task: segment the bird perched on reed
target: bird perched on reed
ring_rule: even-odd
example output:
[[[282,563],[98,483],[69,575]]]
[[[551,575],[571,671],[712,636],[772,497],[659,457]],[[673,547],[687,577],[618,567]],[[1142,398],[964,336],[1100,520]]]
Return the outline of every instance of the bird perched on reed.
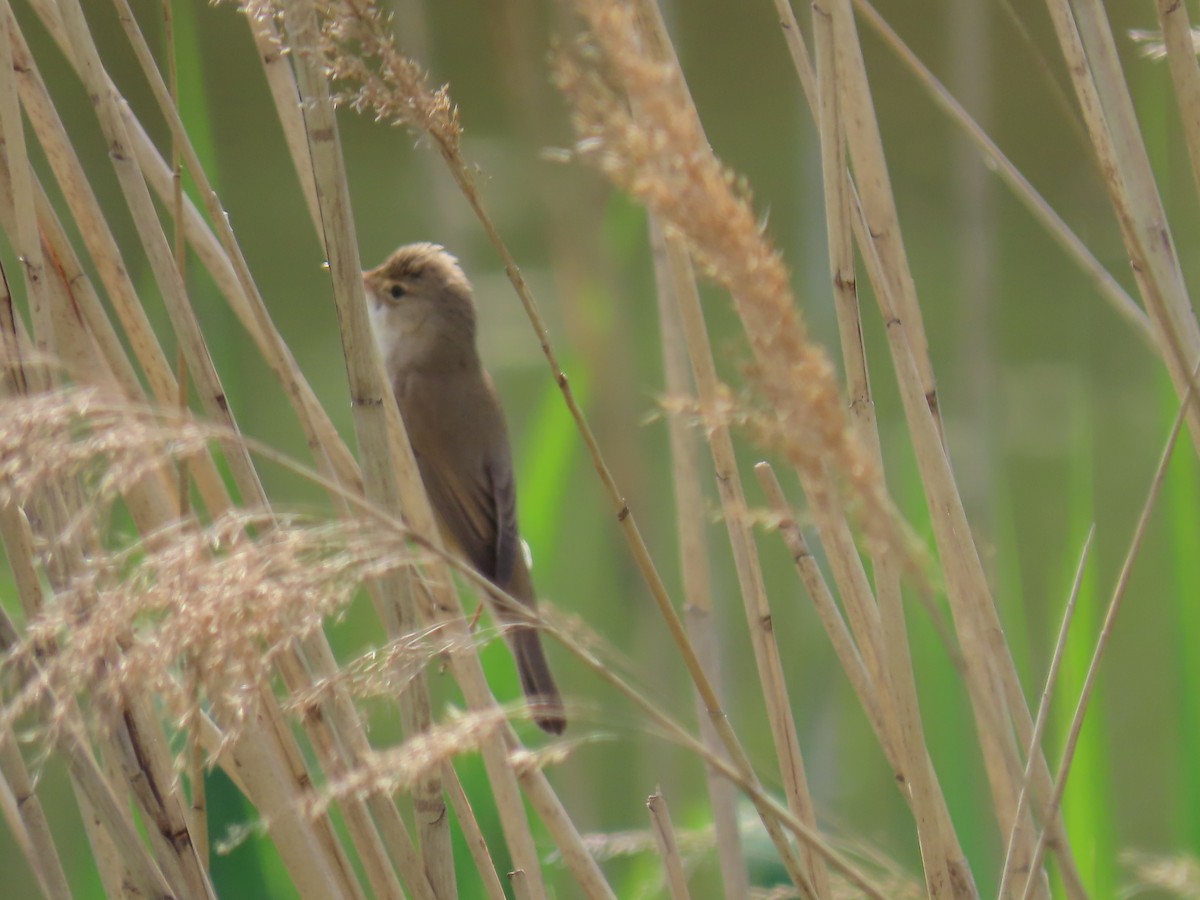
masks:
[[[536,607],[536,596],[518,532],[511,451],[504,414],[491,379],[481,364],[476,345],[476,314],[472,288],[454,257],[437,244],[419,243],[400,247],[380,266],[363,274],[373,331],[429,497],[445,541],[495,586],[531,609]],[[494,596],[492,606],[506,632],[535,721],[545,731],[559,735],[567,724],[561,697],[548,665],[539,632]]]

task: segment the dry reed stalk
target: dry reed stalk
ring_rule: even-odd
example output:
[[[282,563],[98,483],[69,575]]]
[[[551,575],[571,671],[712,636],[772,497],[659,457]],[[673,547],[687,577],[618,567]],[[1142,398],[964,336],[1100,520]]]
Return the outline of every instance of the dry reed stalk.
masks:
[[[50,900],[66,900],[72,896],[60,857],[42,807],[12,731],[5,728],[0,730],[0,777],[9,787],[15,800],[17,823],[9,822],[10,830],[16,833],[18,825],[27,837],[27,847],[22,848],[35,873],[44,895]],[[13,635],[2,639],[4,644],[11,644]]]
[[[785,38],[791,51],[798,75],[808,97],[810,105],[817,109],[816,91],[813,85],[814,80],[803,44],[799,37],[799,30],[789,6],[777,0],[776,6],[781,12]],[[846,268],[846,255],[834,256],[834,272],[842,275],[835,274],[835,289],[839,295],[849,295],[853,293],[852,269]],[[854,361],[859,355],[858,346],[861,342],[858,324],[850,320],[848,328],[842,325],[843,347],[851,354],[850,358]],[[866,252],[867,242],[865,237],[869,232],[874,238],[874,233],[863,222],[862,208],[857,208],[852,222],[864,249],[864,254],[870,261],[872,254]],[[1068,884],[1076,896],[1078,895],[1078,878],[1071,863],[1066,868]],[[830,238],[831,252],[840,244],[843,227],[831,230]],[[1018,731],[1027,732],[1028,727],[1027,710],[1023,715],[1020,711],[1016,714]],[[827,196],[837,197],[841,195],[841,188],[835,184],[833,190],[829,190],[829,168],[826,167]],[[821,111],[838,109],[836,97],[832,102],[826,98],[821,101]],[[1015,682],[1010,682],[1009,689],[1010,695],[1018,698],[1015,703],[1023,708],[1023,700],[1019,700],[1019,693],[1015,688]],[[858,368],[856,363],[851,369],[852,385],[852,405],[856,398],[862,395],[853,386],[853,373]],[[830,21],[829,17],[818,15],[816,19],[818,31]],[[884,278],[876,259],[877,284],[883,282]],[[849,317],[842,315],[839,306],[839,322],[844,324]],[[822,97],[828,97],[829,85],[823,85]],[[892,321],[893,328],[889,328],[889,335],[898,323],[885,316],[885,320]],[[910,278],[902,277],[897,279],[900,283],[911,282]],[[892,657],[903,663],[902,654],[893,654]],[[894,594],[894,589],[880,593],[885,598],[890,594]],[[823,141],[831,141],[833,136],[823,134]],[[1047,777],[1044,767],[1039,770],[1043,779]],[[822,49],[822,43],[818,40],[818,49]],[[914,409],[918,406],[915,401],[911,404]],[[894,607],[894,600],[886,605]],[[1002,669],[1004,661],[1001,657]],[[1111,282],[1111,276],[1106,279]],[[945,826],[948,831],[948,821]],[[895,629],[888,629],[894,633]],[[851,276],[848,280],[846,274]]]
[[[110,155],[120,184],[176,334],[187,356],[189,368],[204,410],[211,419],[226,426],[234,436],[240,433],[229,409],[227,400],[186,293],[186,287],[173,263],[170,247],[160,224],[146,183],[131,154],[128,124],[130,113],[122,107],[120,98],[104,74],[103,64],[77,0],[66,0],[57,7],[62,16],[61,24],[77,70],[86,89],[95,96],[99,123],[111,150]],[[233,440],[225,446],[225,454],[235,481],[247,506],[266,508],[266,496],[244,446]]]
[[[510,737],[511,753],[510,757],[527,799],[553,838],[584,896],[601,900],[615,900],[616,896],[561,801],[553,790],[540,766],[529,764],[528,752],[518,748],[515,741]]]
[[[680,567],[685,601],[684,620],[699,659],[717,689],[721,689],[720,643],[714,626],[700,468],[697,456],[697,440],[679,416],[668,417],[680,554]],[[665,387],[669,397],[683,397],[692,394],[692,378],[672,279],[668,271],[666,238],[656,218],[650,217],[650,229],[663,349]],[[749,890],[737,819],[733,786],[710,767],[705,767],[706,781],[711,805],[718,858],[726,898],[743,898]],[[695,694],[702,741],[715,753],[721,753],[721,740],[705,712],[701,695]]]
[[[369,332],[358,257],[337,134],[324,78],[313,73],[310,55],[316,39],[316,15],[310,3],[287,5],[285,13],[295,56],[292,60],[304,105],[305,130],[311,157],[327,255],[334,280],[334,294],[341,329],[362,460],[364,488],[370,496],[381,497],[384,507],[399,512],[401,490],[392,460],[398,448],[405,480],[414,478],[415,466],[405,435],[389,449],[387,427],[380,414],[386,414],[385,381]],[[455,879],[449,831],[440,779],[436,773],[419,783],[413,793],[424,870],[436,895],[449,896],[455,894]],[[378,579],[381,616],[389,627],[410,631],[418,622],[410,590],[401,578]],[[432,717],[426,683],[421,674],[400,697],[403,724],[409,736],[429,730]],[[429,513],[409,511],[424,533],[436,534]],[[448,586],[447,573],[438,574],[438,583]],[[425,499],[418,483],[417,492]]]
[[[351,489],[361,490],[361,478],[355,462],[272,321],[218,200],[204,175],[194,176],[211,202],[205,205],[211,216],[214,208],[221,237],[214,235],[200,213],[185,195],[183,207],[184,227],[194,250],[232,310],[254,340],[287,394],[306,432],[308,444],[318,466]],[[171,184],[170,170],[141,126],[134,122],[132,132],[135,154],[152,188],[162,200],[168,198]],[[229,256],[225,251],[230,245],[234,249]]]
[[[319,466],[343,483],[353,487],[361,482],[350,456],[271,321],[213,191],[202,171],[195,177],[214,221],[221,223],[222,247],[209,247],[210,234],[195,210],[189,210],[200,251],[235,311],[255,339],[289,395],[308,436],[309,445]],[[316,742],[332,775],[358,767],[367,744],[364,728],[348,699],[343,696],[314,723],[325,729]],[[393,805],[372,796],[369,801],[377,824],[400,861],[401,871],[420,894],[429,889],[421,869],[412,865],[411,842]],[[123,16],[128,34],[177,140],[181,141],[192,164],[200,166],[176,111],[166,95],[146,45],[131,16]],[[357,845],[371,856],[367,866],[377,885],[392,879],[370,821],[357,798],[349,798],[348,820]],[[329,677],[337,670],[326,642],[316,634],[306,640],[305,654],[317,677]],[[162,164],[149,141],[139,134],[140,158],[154,169],[157,185],[164,183]],[[424,805],[426,822],[441,823],[443,806],[431,789]],[[300,690],[297,674],[303,670],[293,663],[291,684]],[[345,510],[345,498],[335,491],[334,502]],[[402,633],[402,621],[389,628],[389,634]],[[118,0],[118,8],[128,11],[124,0]],[[264,21],[251,16],[252,24]],[[282,76],[277,74],[273,82],[280,83]],[[285,124],[290,117],[281,111]],[[296,91],[289,75],[285,79]],[[341,736],[335,740],[330,731]]]
[[[748,508],[728,427],[710,415],[720,406],[720,387],[690,257],[682,235],[672,229],[661,229],[665,252],[655,261],[666,266],[660,280],[670,284],[670,292],[676,304],[703,417],[706,421],[705,434],[711,451],[717,487],[742,597],[760,684],[762,688],[777,761],[790,808],[803,821],[815,830],[816,818],[800,747],[758,554],[751,526],[743,512]],[[640,3],[637,8],[638,27],[648,57],[680,73],[675,85],[680,89],[674,99],[682,104],[696,132],[703,134],[703,126],[689,94],[663,21],[655,3]],[[805,858],[809,878],[818,896],[829,894],[828,875],[818,856],[806,847]],[[645,115],[635,94],[630,97],[633,118]]]
[[[705,432],[712,455],[717,485],[743,600],[759,681],[764,695],[778,766],[789,806],[800,819],[815,830],[817,826],[815,811],[808,785],[780,655],[754,537],[745,512],[748,506],[738,471],[729,429],[723,424],[710,420]],[[667,265],[678,307],[703,415],[720,404],[720,388],[696,285],[684,243],[668,234],[666,238]],[[829,893],[828,875],[818,857],[807,848],[805,863],[817,897]]]
[[[444,761],[443,766],[443,783],[452,808],[463,832],[464,839],[482,881],[484,890],[489,900],[504,900],[505,896],[500,880],[485,839],[469,800],[450,761]]]
[[[43,895],[49,895],[49,889],[31,838],[20,813],[16,794],[0,770],[0,818],[4,821],[18,848],[28,864],[37,884]]]
[[[287,739],[290,739],[290,736],[287,736]],[[328,844],[328,841],[326,841],[326,844]],[[220,502],[220,500],[217,501]],[[227,499],[226,502],[227,504]],[[344,870],[344,865],[343,868]]]
[[[784,540],[842,667],[894,771],[900,772],[902,768],[891,741],[891,734],[884,726],[876,684],[872,678],[837,606],[831,591],[797,523],[792,517],[791,509],[771,465],[760,461],[755,467],[762,489],[770,507],[779,518],[776,526]]]
[[[1196,47],[1185,4],[1159,0],[1156,5],[1162,32],[1164,46],[1179,109],[1179,120],[1183,130],[1196,188],[1200,190],[1200,66],[1197,61]]]
[[[976,148],[980,156],[1062,249],[1088,277],[1097,291],[1134,330],[1141,339],[1154,346],[1155,338],[1147,315],[1035,188],[947,89],[919,59],[868,0],[854,0],[855,7],[862,20],[874,30],[925,90],[938,107],[949,116]]]
[[[422,860],[394,804],[364,802],[361,795],[343,796],[339,805],[345,819],[346,827],[376,896],[383,897],[404,897],[404,891],[392,867],[392,859],[413,896],[431,898],[435,895],[424,872]],[[325,776],[331,780],[343,778],[356,769],[362,757],[360,749],[349,750],[344,745],[353,743],[352,735],[361,734],[362,723],[356,728],[349,724],[357,718],[347,707],[350,699],[333,688],[327,702],[318,702],[306,706],[304,717],[308,734],[317,750]],[[279,668],[288,692],[296,694],[314,687],[315,674],[302,669],[300,654],[280,656]],[[327,643],[311,636],[303,640],[305,660],[313,659]],[[313,666],[322,672],[329,666]]]
[[[148,838],[173,889],[205,897],[212,891],[187,834],[182,799],[172,775],[166,739],[145,703],[123,703],[114,728],[102,741],[111,767],[131,790],[146,821]],[[18,514],[15,504],[23,502],[36,506],[38,525],[54,548],[48,573],[51,583],[60,590],[85,569],[85,560],[96,555],[89,507],[84,504],[82,487],[71,472],[60,474],[49,468],[43,483],[26,485],[27,496],[10,493],[6,499],[5,529],[14,540],[9,554],[30,554],[21,566],[32,569],[33,550],[28,520]],[[35,220],[32,184],[23,142],[15,139],[9,144],[8,167],[18,220]],[[54,315],[42,290],[30,283],[41,281],[43,269],[37,264],[26,267],[26,282],[34,302],[35,345],[56,351],[56,326],[65,323]],[[35,404],[51,383],[45,373],[25,368],[18,357],[5,362],[21,372],[8,380],[20,403],[33,396]],[[8,78],[1,113],[10,129],[15,111],[16,92]],[[7,335],[6,346],[19,348],[23,339],[18,318],[10,316],[5,326],[14,330]],[[10,453],[6,487],[13,485],[13,460],[20,469],[20,453]],[[41,605],[41,589],[27,592],[23,598]],[[21,231],[27,237],[38,234],[34,223]],[[9,422],[20,435],[26,421]],[[0,37],[5,51],[11,46],[6,34]],[[87,616],[91,603],[81,609]],[[41,609],[26,610],[35,616]],[[3,71],[13,70],[10,61]],[[41,259],[35,250],[33,260]]]
[[[919,836],[927,887],[931,895],[972,893],[970,870],[960,847],[925,743],[901,593],[899,564],[887,547],[870,548],[883,640],[879,643],[884,670],[877,678],[883,725],[887,733],[880,741],[893,749],[897,775],[909,785],[907,795]],[[883,472],[883,458],[864,352],[853,255],[852,189],[846,167],[847,139],[843,111],[843,58],[838,52],[833,19],[816,13],[814,26],[819,72],[819,98],[813,108],[819,124],[830,265],[852,417],[879,470]],[[810,71],[794,28],[787,31],[798,71]]]
[[[10,10],[4,13],[13,49],[15,72],[24,109],[44,151],[106,291],[155,399],[164,405],[173,404],[178,394],[178,385],[122,261],[122,256],[64,127],[53,106],[38,69]],[[50,225],[42,232],[50,234],[64,281],[71,286],[71,295],[130,399],[140,399],[142,390],[96,295],[87,280],[76,277],[83,272],[68,241],[58,236],[59,228]],[[217,469],[207,455],[200,461],[193,460],[190,468],[207,507],[225,509],[231,502]],[[68,59],[72,58],[56,8],[33,4],[53,37],[58,41]],[[49,213],[49,203],[39,204]]]
[[[117,798],[107,778],[94,759],[84,737],[73,733],[64,735],[56,742],[55,751],[63,757],[69,768],[73,785],[80,793],[80,807],[86,821],[93,824],[88,833],[94,848],[99,844],[109,848],[105,855],[110,865],[101,865],[101,873],[108,873],[107,892],[110,896],[120,896],[130,887],[146,896],[159,897],[170,896],[183,887],[170,887],[157,863],[144,844],[128,813],[128,807]],[[204,893],[193,894],[183,889],[182,896],[208,896]]]
[[[850,153],[864,191],[861,201],[864,213],[855,215],[854,225],[883,312],[921,473],[931,509],[938,511],[932,518],[943,562],[951,608],[967,664],[965,673],[1002,829],[1007,829],[1016,804],[1020,768],[1016,748],[1005,720],[1011,718],[1018,740],[1027,743],[1032,723],[996,613],[944,451],[936,419],[929,416],[918,390],[923,381],[908,345],[909,322],[897,317],[893,289],[911,290],[912,282],[901,254],[884,257],[873,251],[882,239],[894,239],[886,223],[896,223],[894,203],[887,181],[878,132],[872,114],[862,60],[848,6],[840,2],[835,8],[821,7],[822,14],[834,16],[835,27],[853,82],[844,97],[857,111],[846,120],[856,122],[856,130],[848,132]],[[1059,822],[1052,825],[1072,897],[1082,892]],[[1035,767],[1035,790],[1044,790],[1049,784],[1044,761]],[[891,274],[887,267],[899,265],[901,270]],[[1023,834],[1029,834],[1029,823],[1024,823]]]
[[[1065,651],[1066,643],[1090,554],[1095,531],[1094,523],[1090,529],[1084,544],[1071,589],[1069,593],[1058,635],[1043,688],[1035,720],[1031,744],[1026,753],[1027,759],[1018,809],[1028,801],[1029,791],[1033,764],[1042,741],[1045,725],[1048,720],[1050,702],[1056,688],[1059,669]],[[1009,835],[997,896],[1002,898],[1008,894],[1007,887],[1014,874],[1012,854],[1013,837]],[[1037,874],[1035,870],[1028,870],[1028,881]]]
[[[992,793],[994,809],[1002,827],[1011,828],[1017,802],[1019,773],[1012,768],[1019,765],[1009,729],[1003,718],[1003,697],[990,669],[994,660],[982,656],[981,640],[971,616],[980,611],[967,608],[961,603],[951,606],[962,649],[961,658],[971,660],[971,666],[963,666]],[[920,396],[918,375],[900,329],[894,326],[887,334],[902,391],[906,415],[910,416],[910,431],[917,439],[918,461],[946,464],[939,435]],[[857,210],[855,223],[859,242],[885,321],[894,321],[881,262],[865,238],[865,228],[860,228],[861,210]],[[943,514],[935,519],[935,533],[945,539],[957,539],[948,520],[963,514],[960,501],[958,507],[934,507]],[[941,496],[958,496],[948,468],[932,473]],[[960,559],[943,565],[955,567],[954,577],[961,578],[964,570],[982,580],[982,571],[972,572],[978,565],[977,557],[965,565]],[[975,891],[966,871],[951,869],[951,886],[966,885],[969,893]],[[1018,719],[1015,724],[1019,739],[1023,729],[1031,728],[1027,708],[1022,705],[1015,715],[1024,710],[1025,723]],[[1026,817],[1020,832],[1026,845],[1032,838],[1032,822]],[[1000,650],[1002,663],[1012,664],[1006,646]],[[955,586],[962,588],[962,581],[956,581]]]
[[[26,149],[24,130],[17,93],[12,75],[8,73],[0,82],[0,125],[5,135],[5,151],[16,229],[10,235],[21,262],[31,315],[38,341],[37,349],[45,354],[51,351],[52,324],[50,318],[51,306],[47,295],[46,270],[38,228],[32,172]],[[0,63],[5,73],[13,72],[12,53],[7,26],[12,17],[8,2],[4,0],[0,7]]]
[[[299,92],[293,71],[286,58],[281,37],[272,16],[250,14],[247,19],[284,136],[311,219],[318,234],[322,234],[320,213],[302,112],[296,101]]]
[[[1193,312],[1169,225],[1155,181],[1129,91],[1122,72],[1112,32],[1102,5],[1088,0],[1047,0],[1047,5],[1105,181],[1143,303],[1154,326],[1160,356],[1168,369],[1178,397],[1192,384],[1192,407],[1186,418],[1195,445],[1200,437],[1200,402],[1191,373],[1194,361],[1200,353],[1200,327]]]
[[[160,109],[171,128],[173,139],[185,159],[212,222],[216,223],[221,250],[215,254],[219,261],[209,267],[218,284],[227,285],[230,279],[220,277],[231,267],[237,285],[223,290],[234,312],[255,340],[293,405],[319,469],[325,472],[333,471],[343,483],[354,484],[357,479],[354,462],[273,324],[223,209],[184,127],[178,110],[154,62],[151,51],[136,23],[127,0],[113,0],[124,28]],[[138,126],[131,129],[132,142],[140,165],[148,180],[155,181],[153,171],[158,169],[158,192],[165,201],[167,194],[159,165],[166,166],[142,129]],[[175,220],[176,230],[186,227],[181,216]],[[207,228],[198,218],[200,234],[207,234]],[[292,94],[291,116],[298,114]],[[201,258],[205,259],[203,247],[196,246]]]
[[[20,826],[28,836],[28,857],[44,893],[49,898],[63,898],[71,896],[63,867],[42,807],[11,728],[3,727],[0,731],[0,777],[10,785],[16,802]],[[7,507],[0,514],[0,537],[8,548],[15,581],[23,597],[40,590],[36,574],[28,564],[28,558],[14,553],[17,545],[9,545],[7,539],[17,525],[15,508]],[[17,644],[18,634],[7,614],[0,607],[0,650],[6,653]],[[10,827],[15,832],[17,827],[10,821]]]
[[[675,900],[688,900],[690,896],[687,885],[687,880],[667,802],[660,789],[647,798],[647,807],[651,822],[651,827],[664,869],[666,883],[671,897]]]
[[[642,57],[635,37],[634,12],[585,4],[582,10],[604,46],[611,74],[642,114],[635,122],[597,77],[589,77],[569,57],[560,63],[559,82],[575,107],[582,148],[612,177],[688,237],[694,249],[732,293],[756,353],[768,395],[792,440],[787,447],[796,467],[819,476],[811,491],[832,497],[834,481],[817,461],[835,443],[842,449],[835,456],[856,473],[851,492],[869,508],[891,505],[874,493],[876,484],[869,466],[859,466],[860,452],[840,442],[854,442],[846,429],[824,355],[805,344],[778,259],[759,238],[748,205],[730,191],[727,177],[717,164],[694,121],[686,114],[686,90],[676,67],[657,65]],[[874,520],[877,528],[891,536],[891,512]],[[817,423],[812,441],[797,440],[788,427],[811,434],[815,426],[800,423]],[[859,582],[866,589],[865,575]]]
[[[309,714],[320,720],[328,742],[326,771],[329,778],[343,777],[359,768],[370,749],[362,714],[353,706],[352,697],[358,694],[347,690],[338,681],[342,671],[333,657],[327,641],[311,639],[305,643],[305,658],[313,668],[312,683],[318,688],[329,684],[329,689],[319,691],[331,695],[320,702]],[[370,819],[363,819],[361,825],[369,842],[376,840],[371,833],[372,820],[383,843],[383,860],[396,859],[405,885],[412,894],[422,896],[434,896],[433,890],[403,819],[390,797],[371,793],[364,803],[370,814]],[[357,806],[362,798],[349,796],[345,802]],[[425,662],[434,655],[427,650],[421,659]],[[361,838],[356,838],[354,842],[362,854]],[[389,691],[389,697],[399,696],[400,690]]]

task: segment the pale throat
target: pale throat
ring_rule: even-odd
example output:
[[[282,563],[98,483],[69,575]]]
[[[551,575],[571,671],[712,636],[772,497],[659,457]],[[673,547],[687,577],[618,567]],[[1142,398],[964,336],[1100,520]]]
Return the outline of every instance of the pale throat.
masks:
[[[390,374],[410,361],[419,341],[417,334],[424,321],[423,317],[417,319],[397,314],[384,303],[372,302],[369,306],[369,316],[373,335],[386,371]]]

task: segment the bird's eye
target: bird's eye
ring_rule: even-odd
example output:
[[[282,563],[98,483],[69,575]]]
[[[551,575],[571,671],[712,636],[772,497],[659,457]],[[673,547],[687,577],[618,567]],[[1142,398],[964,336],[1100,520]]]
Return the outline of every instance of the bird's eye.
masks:
[[[390,288],[389,294],[392,298],[397,300],[402,298],[405,294],[404,287],[398,284],[393,284]]]

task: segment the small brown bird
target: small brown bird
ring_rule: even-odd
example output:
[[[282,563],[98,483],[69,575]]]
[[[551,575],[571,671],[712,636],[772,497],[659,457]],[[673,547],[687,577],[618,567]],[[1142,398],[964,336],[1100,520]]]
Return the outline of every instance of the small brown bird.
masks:
[[[373,330],[428,494],[447,544],[462,554],[490,582],[529,607],[536,608],[536,597],[518,532],[512,461],[504,414],[491,379],[482,366],[476,347],[476,314],[471,286],[453,257],[437,244],[421,243],[399,247],[381,266],[363,274]],[[561,697],[550,671],[538,632],[498,604],[493,605],[507,630],[523,688],[540,728],[556,735],[567,725]]]

